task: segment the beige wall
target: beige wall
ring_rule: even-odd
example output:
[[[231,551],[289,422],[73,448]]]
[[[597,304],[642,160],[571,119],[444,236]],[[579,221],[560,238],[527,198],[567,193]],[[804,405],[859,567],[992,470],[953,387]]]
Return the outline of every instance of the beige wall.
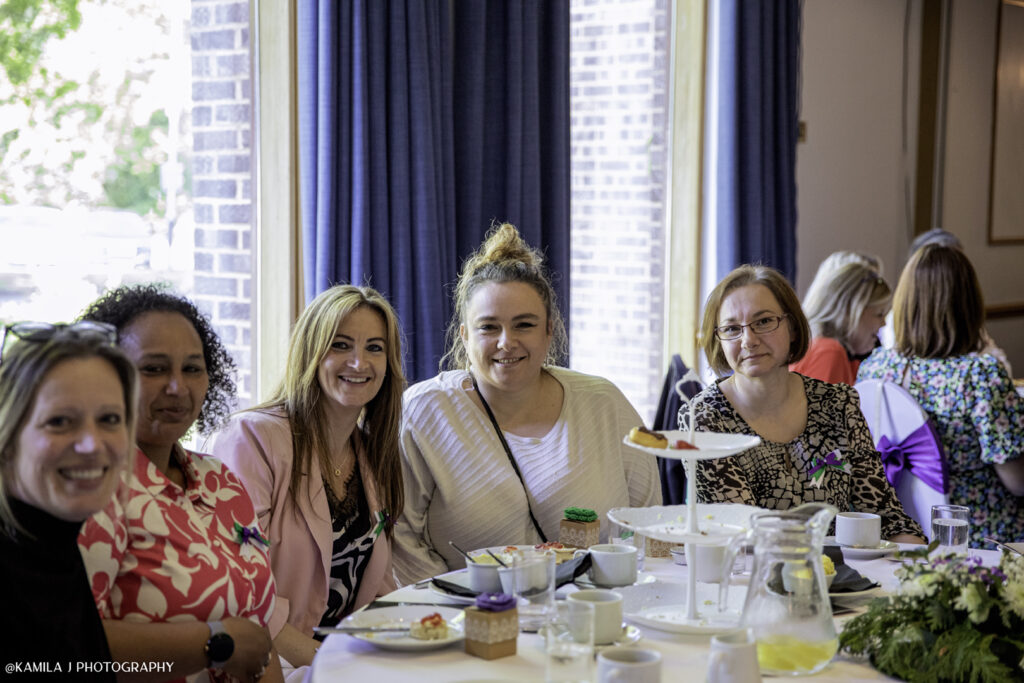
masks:
[[[913,202],[921,9],[919,0],[909,0],[909,22],[905,22],[906,3],[893,0],[806,0],[804,4],[802,118],[807,124],[807,141],[798,146],[797,166],[798,246],[798,291],[803,294],[820,260],[836,249],[861,249],[883,258],[887,279],[894,285],[913,231],[910,212]],[[997,0],[952,0],[945,166],[941,226],[957,234],[977,267],[988,305],[1024,304],[1024,245],[996,246],[987,243],[991,119]],[[991,335],[1007,352],[1018,376],[1024,375],[1024,317],[990,321]],[[906,118],[902,108],[904,53],[907,59]]]

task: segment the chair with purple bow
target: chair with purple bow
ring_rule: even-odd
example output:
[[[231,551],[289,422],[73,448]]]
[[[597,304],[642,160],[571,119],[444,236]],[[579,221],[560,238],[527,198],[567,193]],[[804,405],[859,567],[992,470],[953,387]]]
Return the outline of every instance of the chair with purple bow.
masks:
[[[902,387],[894,383],[876,379],[860,381],[855,387],[860,397],[861,408],[881,457],[887,478],[894,487],[906,512],[926,530],[930,528],[931,506],[948,503],[949,483],[948,466],[944,451],[931,420],[915,399]]]

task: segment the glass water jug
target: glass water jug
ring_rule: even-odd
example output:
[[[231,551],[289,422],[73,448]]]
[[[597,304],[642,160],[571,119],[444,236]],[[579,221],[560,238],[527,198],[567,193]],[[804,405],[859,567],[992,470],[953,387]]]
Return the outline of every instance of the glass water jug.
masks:
[[[752,517],[752,529],[734,539],[727,550],[724,567],[732,567],[735,554],[746,545],[753,545],[753,566],[739,626],[752,629],[756,641],[759,665],[763,674],[793,676],[813,674],[825,667],[837,652],[838,644],[822,562],[822,551],[825,535],[838,510],[830,505],[811,503],[791,510],[760,513]],[[722,578],[719,605],[726,605],[729,577],[727,573]]]

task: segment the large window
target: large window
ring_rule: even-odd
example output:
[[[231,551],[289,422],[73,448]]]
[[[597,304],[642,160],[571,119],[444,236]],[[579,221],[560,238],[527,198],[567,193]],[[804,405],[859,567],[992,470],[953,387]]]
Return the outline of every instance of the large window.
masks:
[[[571,7],[572,38],[570,48],[572,168],[571,354],[573,368],[608,378],[620,387],[649,424],[654,413],[664,375],[666,224],[671,4],[668,0],[573,0]]]
[[[123,283],[164,282],[190,297],[207,313],[238,364],[240,400],[248,403],[252,392],[252,104],[249,3],[218,0],[188,3],[157,0],[80,0],[76,3],[31,0],[20,15],[0,14],[2,77],[0,81],[0,240],[0,320],[69,320],[105,290]]]

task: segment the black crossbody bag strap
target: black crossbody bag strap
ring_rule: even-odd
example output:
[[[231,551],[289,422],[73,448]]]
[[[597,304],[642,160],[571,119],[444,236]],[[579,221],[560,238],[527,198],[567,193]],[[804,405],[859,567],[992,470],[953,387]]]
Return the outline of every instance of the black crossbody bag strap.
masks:
[[[481,402],[504,449],[510,463],[522,486],[526,497],[528,512],[531,521],[542,542],[547,544],[548,540],[533,512],[529,494],[524,481],[520,470],[504,435],[488,403],[480,391],[475,377],[471,372],[470,376],[472,380],[474,389]]]

